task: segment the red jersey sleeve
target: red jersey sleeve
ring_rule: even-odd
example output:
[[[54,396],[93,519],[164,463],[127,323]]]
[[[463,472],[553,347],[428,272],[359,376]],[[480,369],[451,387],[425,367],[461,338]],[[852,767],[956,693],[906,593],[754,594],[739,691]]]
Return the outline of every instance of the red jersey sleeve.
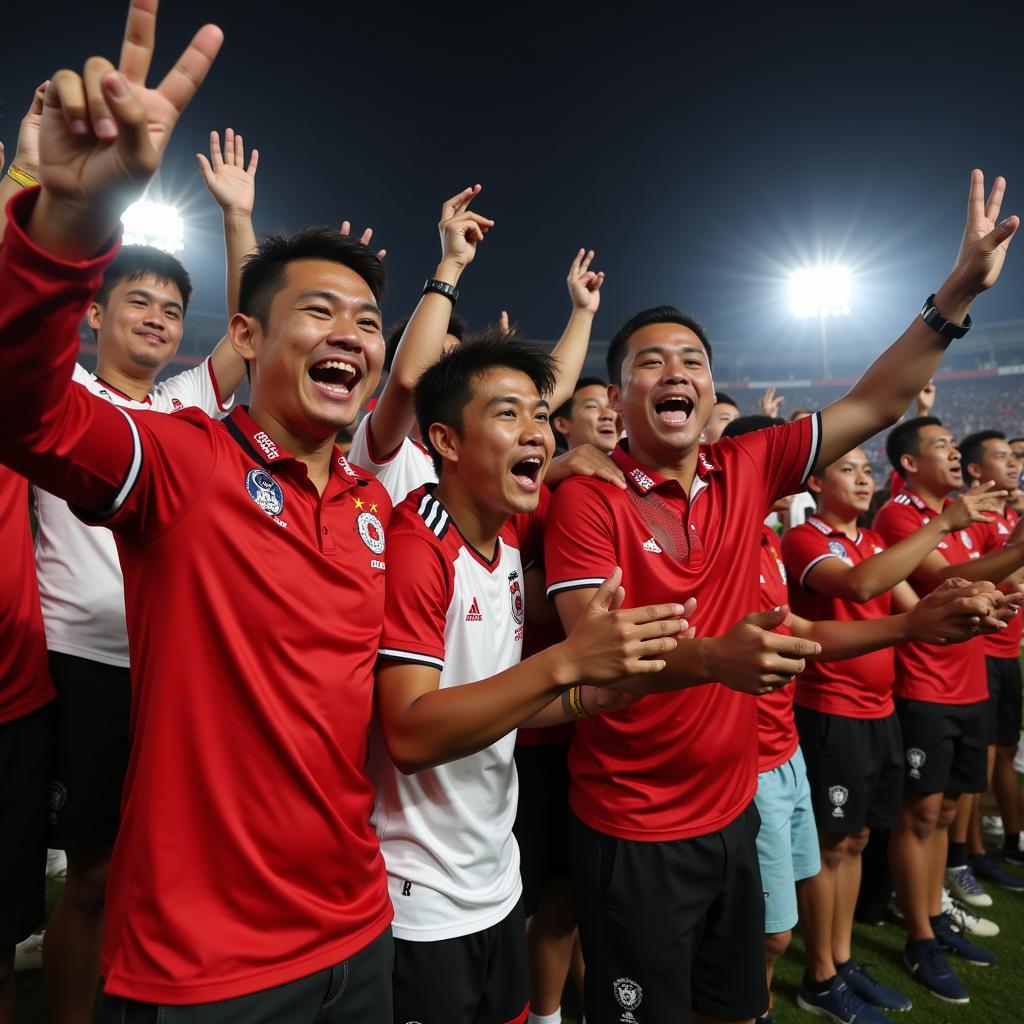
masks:
[[[89,520],[134,533],[160,532],[179,515],[190,494],[206,483],[213,460],[210,444],[197,440],[197,432],[167,416],[135,415],[106,402],[72,380],[79,345],[78,326],[119,246],[92,260],[76,263],[57,260],[33,245],[23,230],[39,194],[34,188],[15,195],[8,205],[8,223],[0,260],[0,459],[37,485],[67,500],[74,509],[86,510]],[[163,474],[162,486],[146,491]],[[176,443],[162,447],[165,435]]]
[[[807,576],[814,567],[825,559],[839,557],[838,553],[830,550],[830,538],[812,525],[805,523],[786,532],[782,538],[781,547],[784,564],[791,584],[808,590],[805,581]]]
[[[549,597],[567,590],[599,587],[618,564],[615,548],[612,511],[600,488],[611,486],[594,482],[590,478],[574,477],[563,482],[553,496],[545,527],[544,552]]]
[[[750,432],[739,437],[720,441],[718,445],[732,444],[750,460],[751,479],[761,481],[764,488],[767,507],[780,498],[799,492],[803,488],[819,457],[821,441],[821,414],[817,412],[788,424]]]
[[[394,566],[402,566],[400,571],[393,570],[387,574],[384,621],[379,651],[380,658],[423,664],[442,670],[444,666],[446,617],[453,597],[454,583],[453,568],[432,533],[404,525],[388,533],[388,560]]]

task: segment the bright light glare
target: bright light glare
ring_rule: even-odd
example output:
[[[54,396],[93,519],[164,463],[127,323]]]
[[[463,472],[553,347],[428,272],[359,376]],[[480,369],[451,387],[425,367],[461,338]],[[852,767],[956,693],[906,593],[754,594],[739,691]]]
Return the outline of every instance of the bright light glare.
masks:
[[[839,265],[806,267],[792,273],[789,282],[790,303],[796,317],[821,317],[849,315],[850,284],[851,274],[847,268]]]
[[[124,244],[149,245],[173,254],[183,251],[184,245],[184,223],[180,213],[175,207],[159,203],[143,198],[132,204],[121,217],[124,228],[123,239]]]

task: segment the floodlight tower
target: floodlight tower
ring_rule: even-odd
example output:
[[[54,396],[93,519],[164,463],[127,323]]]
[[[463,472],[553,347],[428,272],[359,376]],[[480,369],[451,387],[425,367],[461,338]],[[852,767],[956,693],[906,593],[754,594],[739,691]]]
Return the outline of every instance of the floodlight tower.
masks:
[[[826,378],[831,376],[828,355],[827,332],[826,322],[829,317],[850,315],[849,306],[851,274],[847,267],[832,264],[808,267],[797,270],[790,275],[789,284],[790,301],[794,315],[799,318],[818,317],[821,345],[822,375]]]
[[[123,239],[125,244],[149,245],[173,254],[181,252],[184,247],[184,224],[181,214],[175,207],[155,202],[144,197],[131,205],[121,217],[124,228]]]

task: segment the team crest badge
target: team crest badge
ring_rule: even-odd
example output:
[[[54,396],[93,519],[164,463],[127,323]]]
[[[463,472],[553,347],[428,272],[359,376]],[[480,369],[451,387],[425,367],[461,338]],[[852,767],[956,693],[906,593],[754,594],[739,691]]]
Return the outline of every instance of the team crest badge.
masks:
[[[833,807],[832,817],[841,818],[846,817],[843,808],[848,798],[848,789],[840,785],[829,786],[828,795]]]
[[[267,514],[273,516],[280,515],[284,507],[284,497],[282,488],[265,469],[259,468],[250,471],[246,478],[246,487],[250,496],[259,507]]]
[[[829,551],[834,555],[840,558],[845,559],[847,556],[847,551],[844,545],[839,541],[834,540],[829,542]]]
[[[967,530],[963,530],[960,534],[964,546],[969,550],[973,548],[973,541]]]
[[[373,553],[378,555],[383,553],[385,549],[385,538],[382,524],[377,516],[370,512],[361,512],[357,519],[357,527],[360,537],[366,545]]]
[[[624,1021],[634,1021],[635,1019],[631,1011],[640,1006],[642,999],[642,987],[630,978],[619,978],[613,984],[613,993],[616,1000],[626,1013],[619,1020]]]
[[[906,752],[906,759],[909,766],[908,774],[910,778],[917,779],[921,779],[921,774],[920,770],[926,761],[926,755],[924,751],[919,748],[909,748]]]
[[[518,573],[514,571],[508,575],[511,608],[513,619],[517,625],[522,625],[524,621],[524,601]]]

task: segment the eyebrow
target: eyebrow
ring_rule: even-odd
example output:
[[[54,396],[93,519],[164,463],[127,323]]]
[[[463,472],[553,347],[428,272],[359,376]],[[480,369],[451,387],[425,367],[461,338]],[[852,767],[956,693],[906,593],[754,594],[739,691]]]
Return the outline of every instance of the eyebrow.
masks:
[[[507,403],[520,406],[524,404],[523,400],[516,396],[496,396],[488,401],[485,408],[489,408],[496,405]],[[539,408],[550,409],[550,403],[545,399],[542,398],[537,401],[535,408]]]
[[[634,360],[648,354],[652,354],[665,355],[667,350],[661,346],[649,346],[634,352]],[[706,358],[706,353],[701,347],[688,345],[682,348],[681,351],[686,354],[696,354]]]
[[[124,294],[127,297],[134,295],[144,298],[148,301],[159,300],[158,296],[148,290],[140,288],[131,288]],[[168,307],[173,307],[183,312],[183,307],[181,303],[176,300],[169,300],[164,305]]]
[[[297,302],[313,298],[318,298],[341,305],[345,304],[347,300],[338,293],[328,290],[320,290],[316,289],[307,291],[300,294],[296,300]],[[365,301],[359,305],[359,310],[365,312],[372,312],[380,316],[381,312],[379,306],[373,302]]]

